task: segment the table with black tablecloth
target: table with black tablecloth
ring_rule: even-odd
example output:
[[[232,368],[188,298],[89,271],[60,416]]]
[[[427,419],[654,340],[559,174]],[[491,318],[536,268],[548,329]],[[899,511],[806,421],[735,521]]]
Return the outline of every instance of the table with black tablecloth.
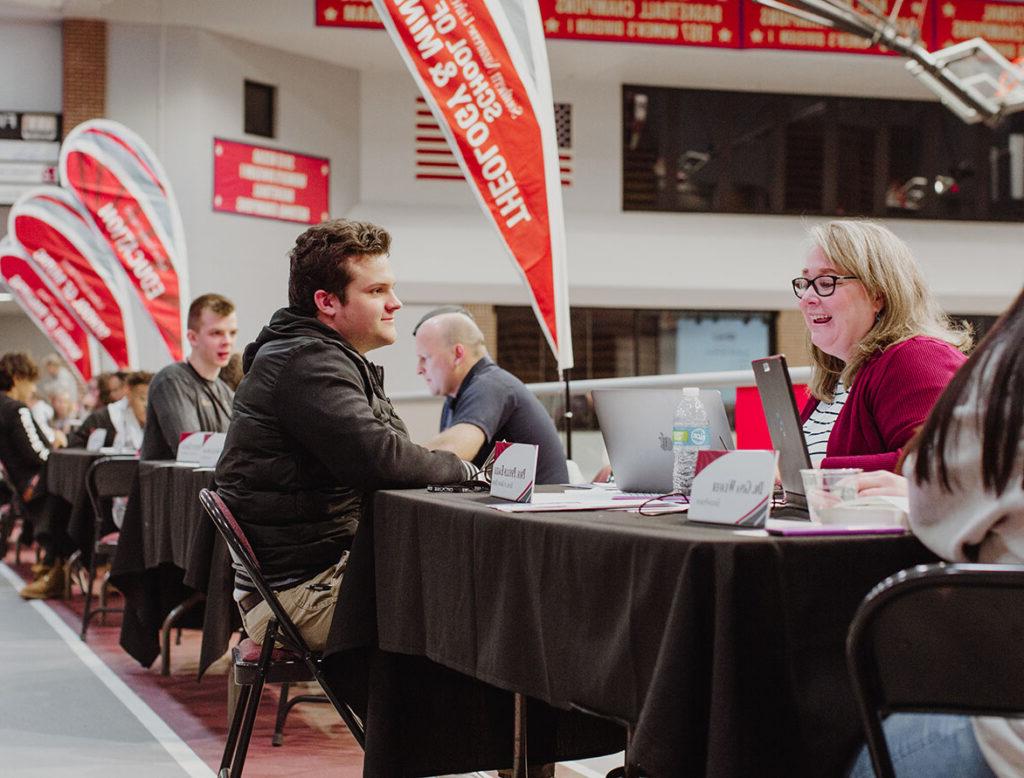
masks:
[[[201,671],[225,651],[231,631],[240,623],[231,599],[232,575],[226,547],[213,529],[198,500],[200,489],[213,486],[213,471],[170,462],[142,461],[136,487],[129,498],[117,551],[112,567],[111,581],[126,595],[126,612],[122,623],[121,646],[147,668],[160,653],[159,634],[162,623],[171,610],[198,592],[206,595],[205,608],[197,608],[183,626],[203,626],[204,632]]]
[[[480,744],[496,744],[507,721],[496,719],[497,690],[520,692],[557,710],[582,709],[635,726],[629,757],[654,778],[686,776],[838,776],[862,736],[843,657],[846,632],[857,605],[874,584],[902,568],[935,559],[913,536],[771,538],[762,532],[686,523],[679,514],[645,517],[623,512],[505,514],[486,507],[489,497],[405,491],[380,493],[363,515],[329,641],[331,679],[368,710],[366,775],[422,774],[495,767],[495,753]],[[537,754],[531,720],[531,762],[562,755],[556,746]],[[355,683],[360,663],[369,664],[368,685]],[[579,740],[589,751],[594,741],[583,733]],[[441,693],[445,702],[434,705],[430,695]],[[612,737],[606,752],[622,746]]]
[[[83,449],[59,449],[51,451],[46,464],[46,492],[53,498],[59,498],[65,505],[50,499],[45,516],[40,521],[53,525],[38,530],[61,533],[65,531],[76,549],[81,550],[86,560],[91,555],[94,537],[94,517],[86,486],[86,475],[92,464],[104,454]]]

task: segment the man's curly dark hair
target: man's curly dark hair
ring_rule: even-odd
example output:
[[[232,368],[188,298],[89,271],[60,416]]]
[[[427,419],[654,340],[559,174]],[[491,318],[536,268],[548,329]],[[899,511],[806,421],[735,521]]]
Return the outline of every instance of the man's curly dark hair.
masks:
[[[290,253],[289,304],[292,309],[303,315],[315,316],[317,311],[313,296],[317,290],[324,290],[338,296],[342,304],[346,303],[345,290],[351,279],[349,260],[356,257],[386,255],[390,252],[391,237],[385,229],[371,223],[339,219],[321,223],[308,229],[298,237]]]
[[[0,391],[6,392],[12,388],[16,379],[21,378],[36,381],[39,375],[37,365],[29,354],[24,352],[9,352],[0,357]]]

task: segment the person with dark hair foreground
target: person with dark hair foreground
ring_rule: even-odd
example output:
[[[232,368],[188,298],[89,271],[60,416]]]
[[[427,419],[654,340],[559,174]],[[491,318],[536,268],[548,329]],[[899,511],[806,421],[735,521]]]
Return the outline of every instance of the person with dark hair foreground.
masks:
[[[168,365],[155,375],[150,385],[146,417],[147,421],[141,451],[141,459],[154,460],[174,459],[182,433],[201,432],[226,432],[230,420],[233,391],[219,377],[220,371],[230,359],[238,329],[234,303],[219,294],[205,294],[192,301],[188,314],[187,337],[192,350],[185,361]]]
[[[1024,289],[948,385],[911,448],[904,465],[905,478],[889,473],[862,474],[858,480],[859,494],[908,494],[911,529],[930,549],[949,561],[1024,564]],[[1024,720],[943,715],[894,714],[884,724],[897,775],[934,778],[1010,777],[1024,775]],[[873,774],[866,747],[849,775],[853,778],[867,778]]]
[[[364,499],[375,490],[459,482],[472,476],[476,469],[450,452],[433,452],[414,444],[384,391],[382,371],[366,359],[366,352],[395,342],[395,315],[401,307],[389,261],[390,235],[376,225],[336,219],[310,228],[299,236],[290,254],[289,307],[278,311],[243,355],[245,378],[236,394],[231,425],[216,473],[217,489],[244,529],[268,581],[312,648],[323,649]],[[256,641],[262,640],[271,613],[244,572],[236,565],[235,594],[247,633]]]

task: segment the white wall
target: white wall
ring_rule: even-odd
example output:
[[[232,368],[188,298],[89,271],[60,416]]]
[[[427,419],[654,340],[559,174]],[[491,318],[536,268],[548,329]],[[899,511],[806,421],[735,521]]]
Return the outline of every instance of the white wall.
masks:
[[[30,353],[37,362],[47,355],[55,351],[52,345],[28,316],[12,305],[10,308],[5,307],[0,313],[0,354],[18,351],[24,351]]]
[[[359,182],[358,155],[359,79],[356,71],[192,28],[112,24],[109,31],[108,116],[136,130],[153,148],[169,174],[179,202],[188,242],[191,296],[214,290],[234,299],[239,311],[241,345],[252,339],[274,310],[287,301],[287,252],[305,225],[215,212],[212,208],[213,138],[219,137],[329,158],[331,163],[331,213],[341,216],[356,202]],[[277,86],[277,137],[271,140],[243,133],[243,83],[245,78]]]
[[[3,75],[3,85],[0,89],[0,110],[60,112],[62,107],[62,47],[61,26],[59,22],[21,20],[2,18],[0,22],[0,71]]]

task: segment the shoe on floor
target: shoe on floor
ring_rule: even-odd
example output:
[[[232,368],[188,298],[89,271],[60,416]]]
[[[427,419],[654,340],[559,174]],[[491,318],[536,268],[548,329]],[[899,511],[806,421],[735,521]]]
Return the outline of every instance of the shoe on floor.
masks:
[[[63,564],[57,563],[50,570],[41,575],[38,579],[22,588],[19,595],[25,599],[63,599],[65,587],[65,572]]]

